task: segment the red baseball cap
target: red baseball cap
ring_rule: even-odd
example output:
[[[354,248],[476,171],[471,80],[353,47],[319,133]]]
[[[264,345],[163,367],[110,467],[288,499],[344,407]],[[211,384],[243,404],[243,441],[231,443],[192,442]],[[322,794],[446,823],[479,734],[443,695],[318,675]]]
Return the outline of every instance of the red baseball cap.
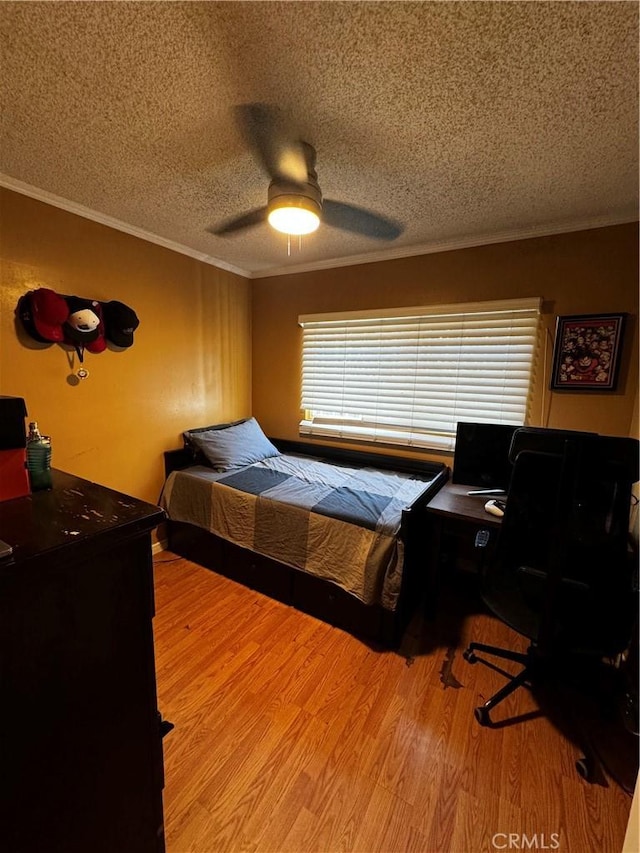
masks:
[[[47,288],[40,288],[27,294],[30,308],[31,321],[35,330],[45,341],[60,342],[64,340],[64,332],[61,325],[67,320],[69,310],[64,297]]]

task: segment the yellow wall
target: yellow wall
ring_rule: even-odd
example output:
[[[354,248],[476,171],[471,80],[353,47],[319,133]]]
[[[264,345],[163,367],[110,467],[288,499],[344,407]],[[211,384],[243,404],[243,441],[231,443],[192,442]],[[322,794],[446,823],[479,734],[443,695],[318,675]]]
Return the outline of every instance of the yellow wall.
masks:
[[[52,439],[53,466],[155,503],[163,482],[163,451],[180,445],[180,432],[186,429],[250,415],[250,283],[243,278],[16,193],[0,191],[0,394],[25,397],[29,414]],[[86,380],[73,382],[79,364],[76,356],[59,345],[42,345],[29,340],[13,316],[19,297],[28,290],[40,287],[103,301],[117,299],[133,307],[140,320],[133,347],[123,350],[108,349],[97,356],[86,352],[84,362],[90,374]]]
[[[593,230],[308,273],[260,279],[253,281],[253,413],[270,436],[297,439],[299,423],[301,331],[297,324],[298,314],[464,302],[532,296],[544,297],[544,323],[553,336],[556,315],[604,312],[630,312],[621,375],[617,392],[602,394],[550,393],[547,389],[551,363],[551,342],[547,335],[546,354],[541,350],[534,386],[530,424],[574,429],[590,429],[604,434],[629,435],[638,380],[638,228],[633,224]]]

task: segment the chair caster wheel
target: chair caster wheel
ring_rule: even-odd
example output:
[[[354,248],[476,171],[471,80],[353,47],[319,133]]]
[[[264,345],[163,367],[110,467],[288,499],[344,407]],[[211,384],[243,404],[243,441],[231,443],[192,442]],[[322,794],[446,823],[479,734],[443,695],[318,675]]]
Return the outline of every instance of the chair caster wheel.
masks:
[[[582,757],[575,762],[576,769],[580,776],[586,781],[591,783],[595,781],[596,774],[594,761],[587,757]]]
[[[488,710],[484,706],[480,706],[474,709],[474,715],[478,723],[483,726],[491,726],[491,721]]]
[[[463,652],[463,657],[465,661],[472,664],[477,663],[478,659],[473,651],[473,650],[468,649]]]

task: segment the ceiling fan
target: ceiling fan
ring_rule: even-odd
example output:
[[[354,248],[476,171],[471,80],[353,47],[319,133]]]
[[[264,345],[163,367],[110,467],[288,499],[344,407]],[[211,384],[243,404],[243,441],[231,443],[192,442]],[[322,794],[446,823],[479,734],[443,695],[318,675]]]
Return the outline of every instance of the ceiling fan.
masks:
[[[315,149],[307,142],[296,140],[284,124],[278,111],[267,104],[253,103],[236,106],[236,118],[245,139],[258,156],[270,180],[266,205],[206,229],[217,236],[229,236],[247,228],[267,222],[277,230],[289,235],[303,235],[314,232],[322,222],[339,229],[376,239],[390,241],[396,239],[404,230],[399,223],[364,208],[323,197],[317,178]]]

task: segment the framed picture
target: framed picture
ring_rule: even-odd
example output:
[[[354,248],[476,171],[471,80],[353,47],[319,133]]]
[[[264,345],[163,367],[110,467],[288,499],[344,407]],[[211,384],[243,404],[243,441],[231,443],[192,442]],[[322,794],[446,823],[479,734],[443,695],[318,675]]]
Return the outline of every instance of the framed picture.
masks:
[[[598,314],[563,316],[557,317],[552,373],[550,387],[554,390],[597,391],[613,391],[616,387],[618,375],[623,333],[626,314]]]

